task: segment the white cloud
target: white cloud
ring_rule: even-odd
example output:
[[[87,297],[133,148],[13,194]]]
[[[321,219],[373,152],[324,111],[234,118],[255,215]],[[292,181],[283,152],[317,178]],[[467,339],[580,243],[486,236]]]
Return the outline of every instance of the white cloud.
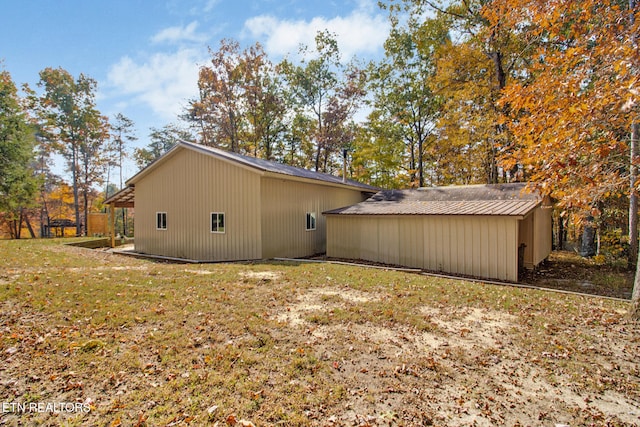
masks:
[[[156,53],[140,63],[126,56],[110,68],[107,77],[107,85],[115,91],[118,95],[125,96],[137,103],[147,105],[157,116],[166,121],[175,121],[177,115],[182,113],[187,101],[195,97],[198,93],[197,84],[199,68],[198,64],[205,61],[205,53],[194,49],[182,49],[172,53]]]
[[[164,43],[177,44],[183,42],[203,42],[209,39],[207,35],[196,32],[198,25],[198,21],[194,21],[185,26],[177,26],[165,28],[154,35],[151,39],[152,43],[158,44],[159,43]]]
[[[343,58],[347,60],[354,56],[363,54],[368,55],[375,54],[381,50],[387,34],[389,25],[385,17],[380,14],[375,14],[370,1],[362,0],[358,8],[345,17],[337,17],[330,19],[322,17],[315,17],[309,21],[301,20],[286,20],[277,18],[270,15],[263,15],[251,18],[245,21],[243,32],[244,36],[259,40],[264,40],[265,50],[271,55],[283,56],[289,54],[296,55],[300,45],[305,45],[311,48],[315,47],[315,37],[318,31],[327,30],[332,33],[336,34],[339,48]]]
[[[208,13],[212,11],[220,2],[220,0],[208,0],[203,10],[203,12]]]

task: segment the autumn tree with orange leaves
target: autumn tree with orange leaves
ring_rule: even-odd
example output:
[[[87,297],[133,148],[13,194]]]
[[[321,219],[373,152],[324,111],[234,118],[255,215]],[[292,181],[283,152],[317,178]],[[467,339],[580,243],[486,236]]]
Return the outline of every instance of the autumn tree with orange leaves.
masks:
[[[269,60],[261,45],[257,43],[241,51],[240,44],[233,40],[221,40],[219,50],[210,49],[211,59],[210,64],[200,67],[198,83],[200,97],[192,100],[183,117],[198,131],[202,143],[234,152],[270,159],[276,158],[277,145],[286,129],[284,125],[285,106],[280,81],[274,66]]]
[[[526,177],[541,193],[555,197],[561,206],[591,209],[597,214],[606,199],[631,196],[630,231],[633,262],[637,261],[637,215],[635,195],[639,184],[635,172],[638,159],[629,160],[631,141],[637,139],[637,133],[632,131],[640,109],[637,85],[640,67],[640,54],[637,43],[639,9],[635,0],[616,1],[588,0],[577,2],[570,0],[495,0],[483,8],[483,15],[493,28],[512,27],[537,46],[524,80],[513,81],[505,87],[500,103],[509,112],[508,124],[515,137],[513,151],[502,161],[505,167],[522,167]],[[640,274],[636,273],[636,284],[634,292],[635,318],[639,315],[637,303],[640,299]]]

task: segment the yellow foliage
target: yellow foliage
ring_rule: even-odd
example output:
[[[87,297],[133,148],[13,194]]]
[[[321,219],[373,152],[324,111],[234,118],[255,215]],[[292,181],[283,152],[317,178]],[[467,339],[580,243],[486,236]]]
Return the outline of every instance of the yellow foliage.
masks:
[[[48,213],[51,219],[73,219],[75,218],[73,203],[74,205],[73,191],[72,187],[64,183],[62,183],[54,187],[52,191],[46,195],[46,201]],[[71,235],[75,235],[75,229],[70,231]]]
[[[495,0],[482,11],[493,28],[523,28],[522,32],[536,48],[528,72],[527,84],[512,83],[506,87],[500,100],[501,105],[509,108],[509,126],[516,140],[515,148],[510,157],[531,171],[531,180],[546,183],[545,189],[556,197],[564,195],[563,204],[575,206],[587,206],[595,201],[626,190],[628,186],[627,141],[631,124],[638,117],[637,76],[640,66],[640,55],[634,43],[640,21],[637,11],[621,10],[614,1],[588,0],[577,2],[570,0],[555,0],[551,6],[548,0]]]

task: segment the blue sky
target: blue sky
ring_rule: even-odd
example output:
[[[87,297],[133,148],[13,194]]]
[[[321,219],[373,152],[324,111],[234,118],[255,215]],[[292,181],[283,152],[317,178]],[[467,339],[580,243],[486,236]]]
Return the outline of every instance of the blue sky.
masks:
[[[10,72],[16,85],[27,83],[35,89],[39,72],[46,67],[62,67],[76,77],[82,72],[98,81],[98,109],[110,118],[119,112],[135,121],[138,139],[136,146],[146,146],[150,127],[161,127],[176,120],[189,98],[196,96],[198,67],[207,63],[209,46],[215,50],[222,38],[233,38],[245,46],[260,41],[274,63],[288,55],[295,57],[300,43],[312,46],[316,31],[326,29],[336,34],[343,58],[357,57],[363,59],[380,56],[388,27],[385,13],[377,8],[377,0],[320,1],[316,0],[19,0],[5,0],[2,5],[2,24],[0,28],[0,68]],[[124,172],[126,178],[137,172],[130,161]]]

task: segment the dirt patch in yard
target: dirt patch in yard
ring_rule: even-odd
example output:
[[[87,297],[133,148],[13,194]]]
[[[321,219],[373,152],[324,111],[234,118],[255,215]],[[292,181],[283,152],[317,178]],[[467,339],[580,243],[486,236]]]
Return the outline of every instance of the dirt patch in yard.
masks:
[[[527,334],[525,325],[517,315],[483,308],[459,308],[424,306],[419,309],[432,325],[427,332],[404,326],[382,326],[370,323],[341,323],[319,324],[313,314],[317,311],[329,313],[348,304],[377,301],[380,297],[341,289],[323,288],[309,290],[295,303],[276,315],[278,322],[285,322],[308,337],[306,344],[332,367],[333,376],[344,386],[346,395],[341,414],[328,418],[329,424],[340,425],[420,425],[475,426],[514,425],[580,425],[588,419],[600,419],[604,425],[636,425],[640,420],[640,400],[621,391],[609,390],[598,393],[585,391],[581,382],[586,380],[549,367],[572,359],[575,349],[565,348],[554,336],[557,332],[551,324],[547,325],[551,345],[549,351],[525,351],[514,343]],[[609,354],[610,369],[619,370],[622,362],[632,369],[633,359],[627,346]],[[594,342],[589,350],[597,352],[603,343]],[[332,300],[326,296],[340,296]]]
[[[242,273],[241,271],[240,276],[245,279],[252,279],[260,281],[268,282],[273,280],[277,280],[280,276],[279,273],[272,271],[247,271]]]

